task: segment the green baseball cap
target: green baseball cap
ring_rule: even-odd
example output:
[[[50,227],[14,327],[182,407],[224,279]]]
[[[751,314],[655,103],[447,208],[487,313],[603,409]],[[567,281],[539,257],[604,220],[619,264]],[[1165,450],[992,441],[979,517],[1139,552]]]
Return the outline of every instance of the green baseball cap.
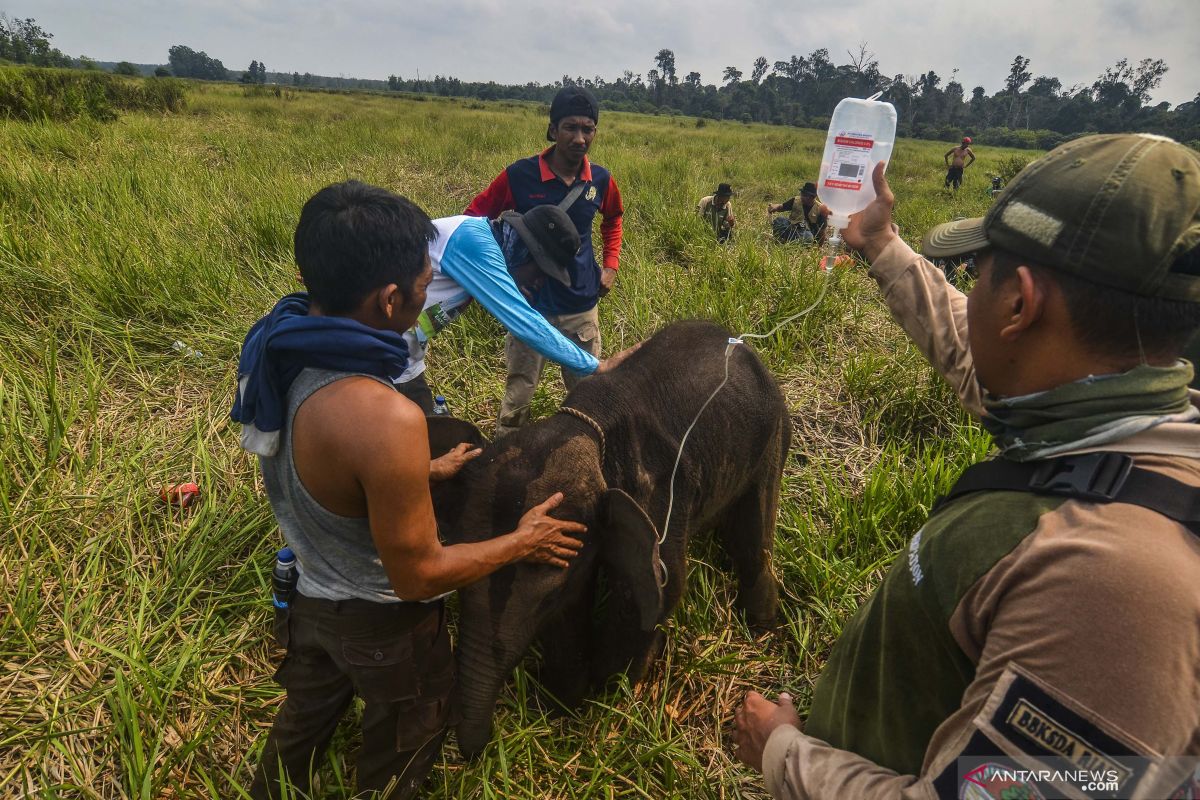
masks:
[[[1200,302],[1200,274],[1173,269],[1180,256],[1200,246],[1200,154],[1166,137],[1146,134],[1091,135],[1066,143],[1028,165],[1010,183],[984,217],[956,221],[933,227],[925,236],[921,252],[931,258],[957,256],[995,246],[1057,270],[1138,295]]]

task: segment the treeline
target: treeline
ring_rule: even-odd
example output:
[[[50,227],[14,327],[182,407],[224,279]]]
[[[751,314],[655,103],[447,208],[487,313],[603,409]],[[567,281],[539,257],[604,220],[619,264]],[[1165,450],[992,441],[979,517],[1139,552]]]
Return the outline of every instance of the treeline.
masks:
[[[45,32],[32,18],[22,19],[10,19],[5,13],[0,13],[0,59],[18,64],[28,64],[45,67],[73,67],[73,59],[50,45],[52,35]]]
[[[626,70],[618,80],[566,76],[553,84],[508,85],[464,82],[450,76],[416,80],[390,76],[386,85],[391,90],[488,99],[521,99],[548,102],[558,88],[571,83],[592,88],[607,109],[825,128],[837,102],[847,96],[866,97],[879,92],[897,108],[899,135],[953,141],[966,134],[983,143],[1006,146],[1049,149],[1066,140],[1090,132],[1144,131],[1166,135],[1200,148],[1200,91],[1193,100],[1172,108],[1166,101],[1150,106],[1150,96],[1169,68],[1162,59],[1145,59],[1134,66],[1122,58],[1088,85],[1064,86],[1057,77],[1032,74],[1028,57],[1015,56],[1002,89],[989,96],[981,85],[967,93],[954,70],[946,81],[933,70],[917,76],[886,75],[864,44],[842,64],[835,64],[826,49],[772,63],[762,56],[753,63],[748,76],[735,66],[725,67],[721,85],[705,84],[698,72],[689,72],[680,79],[672,50],[660,50],[645,75]]]
[[[273,72],[256,59],[243,71],[228,70],[220,60],[182,44],[168,50],[168,65],[154,67],[154,75],[326,89],[395,91],[493,100],[516,99],[548,103],[560,87],[573,84],[590,87],[607,109],[820,128],[825,128],[837,102],[847,96],[866,97],[879,92],[898,109],[900,136],[953,141],[966,134],[983,144],[1048,149],[1070,138],[1092,132],[1145,131],[1169,136],[1200,149],[1200,95],[1173,108],[1166,102],[1150,105],[1150,97],[1169,68],[1162,59],[1144,59],[1135,65],[1121,58],[1089,84],[1063,85],[1057,77],[1033,74],[1029,58],[1017,54],[1000,90],[989,96],[981,85],[966,91],[955,70],[945,79],[932,70],[920,75],[887,75],[864,43],[841,64],[835,64],[826,48],[772,63],[760,56],[752,64],[748,75],[734,65],[724,68],[720,84],[706,83],[695,70],[680,77],[673,50],[661,49],[644,75],[627,69],[617,80],[564,76],[556,82],[515,85],[465,81],[442,75],[408,80],[392,74],[387,81]],[[0,13],[0,59],[19,64],[100,68],[85,55],[73,60],[50,45],[51,36],[30,19],[13,20]],[[111,71],[129,75],[144,74],[150,67],[120,61]]]

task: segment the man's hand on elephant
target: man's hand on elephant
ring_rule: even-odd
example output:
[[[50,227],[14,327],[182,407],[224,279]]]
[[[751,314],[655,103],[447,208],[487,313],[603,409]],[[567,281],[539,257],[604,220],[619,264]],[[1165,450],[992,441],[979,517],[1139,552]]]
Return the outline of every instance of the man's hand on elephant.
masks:
[[[736,741],[735,754],[737,758],[761,773],[764,747],[772,732],[781,725],[790,725],[799,728],[799,717],[792,703],[791,695],[785,693],[781,694],[778,703],[772,703],[756,692],[750,691],[742,705],[735,711]]]
[[[602,374],[610,371],[618,366],[641,347],[642,343],[640,342],[628,348],[601,361],[594,374]]]
[[[876,197],[864,210],[851,216],[849,225],[841,231],[842,236],[847,246],[862,253],[869,262],[873,262],[887,245],[896,237],[896,229],[892,222],[892,212],[895,199],[884,175],[885,162],[880,162],[874,169],[872,176]]]
[[[465,442],[457,445],[447,453],[435,459],[430,462],[430,481],[434,482],[446,480],[453,477],[470,461],[482,454],[482,449]]]
[[[564,497],[563,492],[557,492],[542,503],[528,510],[522,517],[515,532],[524,537],[527,550],[522,559],[564,568],[569,566],[569,561],[576,556],[583,543],[577,538],[564,534],[583,534],[587,529],[584,524],[550,517],[549,512],[560,504]]]
[[[614,284],[617,274],[617,270],[609,267],[605,267],[601,270],[600,277],[600,285],[598,295],[602,297],[608,294],[611,290]]]

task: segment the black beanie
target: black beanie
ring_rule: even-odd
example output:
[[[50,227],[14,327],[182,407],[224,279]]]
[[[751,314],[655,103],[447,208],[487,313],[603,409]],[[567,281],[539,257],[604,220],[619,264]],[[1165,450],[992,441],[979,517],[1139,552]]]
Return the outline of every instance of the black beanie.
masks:
[[[569,116],[583,116],[591,118],[594,122],[598,123],[599,108],[597,99],[588,89],[578,86],[566,86],[557,93],[551,105],[550,112],[550,124],[555,125],[562,119]]]

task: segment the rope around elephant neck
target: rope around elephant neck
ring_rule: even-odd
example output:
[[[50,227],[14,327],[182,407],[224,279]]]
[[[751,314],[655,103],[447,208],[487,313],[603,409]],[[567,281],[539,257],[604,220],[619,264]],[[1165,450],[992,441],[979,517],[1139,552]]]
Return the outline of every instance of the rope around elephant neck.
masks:
[[[599,437],[600,455],[601,470],[605,460],[606,446],[606,436],[600,424],[593,418],[578,409],[563,405],[559,410],[560,413],[565,413],[574,416],[590,425],[597,433]]]

